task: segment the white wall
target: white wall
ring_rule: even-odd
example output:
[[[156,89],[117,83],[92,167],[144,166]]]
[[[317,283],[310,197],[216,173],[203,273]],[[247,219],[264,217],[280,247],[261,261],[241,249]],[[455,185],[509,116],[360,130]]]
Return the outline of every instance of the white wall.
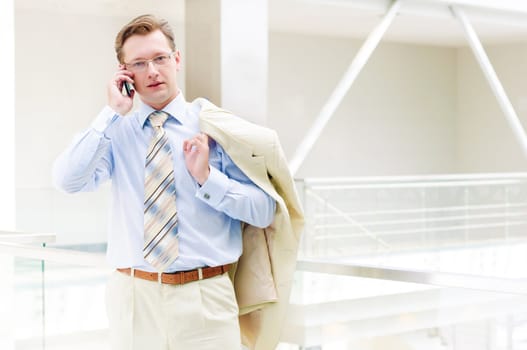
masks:
[[[449,173],[454,170],[456,99],[456,49],[382,43],[374,53],[299,171],[298,177],[315,176],[393,175],[405,174]],[[280,33],[270,34],[269,125],[277,129],[288,157],[292,158],[296,146],[304,135],[359,48],[362,41],[350,39]]]
[[[457,58],[458,74],[458,96],[459,106],[456,127],[457,132],[456,167],[456,172],[500,172],[527,171],[527,163],[526,158],[513,134],[472,53],[468,48],[459,49]],[[495,45],[485,48],[500,80],[524,127],[527,127],[527,44],[507,44],[505,45]]]
[[[2,78],[2,83],[0,86],[0,103],[2,110],[0,117],[1,128],[0,129],[0,157],[2,160],[2,170],[0,174],[0,230],[11,230],[15,229],[15,201],[16,197],[15,192],[15,138],[14,134],[15,130],[15,96],[14,92],[15,82],[14,66],[15,62],[15,35],[14,0],[9,0],[0,2],[0,42],[2,46],[2,53],[0,56],[0,75]],[[7,348],[7,344],[2,342],[2,345]]]

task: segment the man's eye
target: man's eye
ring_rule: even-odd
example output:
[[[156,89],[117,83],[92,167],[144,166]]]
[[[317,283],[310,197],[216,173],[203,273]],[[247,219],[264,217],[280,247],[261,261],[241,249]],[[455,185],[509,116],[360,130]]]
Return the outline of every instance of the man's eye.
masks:
[[[132,67],[136,69],[140,69],[144,67],[146,64],[146,62],[144,61],[138,61],[133,63],[132,62]]]
[[[162,55],[164,56],[159,56],[154,58],[154,62],[157,64],[164,64],[166,62],[167,56]]]

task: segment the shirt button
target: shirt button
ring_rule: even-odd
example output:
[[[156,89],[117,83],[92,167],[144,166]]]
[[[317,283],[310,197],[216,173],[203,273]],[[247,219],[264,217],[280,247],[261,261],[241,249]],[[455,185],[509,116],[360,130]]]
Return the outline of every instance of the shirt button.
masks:
[[[206,193],[203,195],[206,200],[210,199],[210,195],[207,193]]]

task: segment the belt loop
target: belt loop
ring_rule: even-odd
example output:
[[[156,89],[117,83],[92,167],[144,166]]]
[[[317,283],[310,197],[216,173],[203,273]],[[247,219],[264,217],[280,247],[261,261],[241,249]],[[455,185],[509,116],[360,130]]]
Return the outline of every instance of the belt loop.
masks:
[[[161,284],[162,284],[162,274],[163,273],[159,272],[157,274],[158,283]]]
[[[201,268],[196,269],[198,270],[198,280],[202,280],[203,278],[203,269]]]
[[[131,267],[133,268],[130,268],[130,275],[133,280],[135,273],[135,268]]]

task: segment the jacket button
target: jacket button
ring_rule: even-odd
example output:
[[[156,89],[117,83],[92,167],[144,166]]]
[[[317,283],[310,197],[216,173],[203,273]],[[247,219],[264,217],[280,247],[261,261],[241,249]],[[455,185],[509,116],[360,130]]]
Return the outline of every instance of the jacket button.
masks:
[[[210,195],[207,193],[206,193],[203,195],[206,200],[210,199]]]

